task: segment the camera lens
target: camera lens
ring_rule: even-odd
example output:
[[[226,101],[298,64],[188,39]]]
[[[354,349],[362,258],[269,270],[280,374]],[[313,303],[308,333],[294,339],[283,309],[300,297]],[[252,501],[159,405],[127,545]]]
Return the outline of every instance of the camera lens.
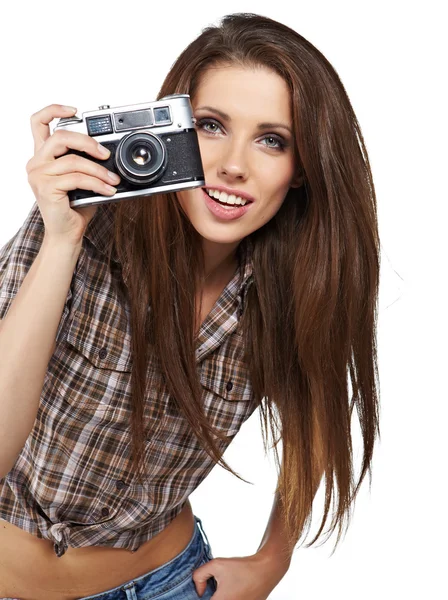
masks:
[[[121,175],[130,182],[137,184],[145,184],[150,183],[160,178],[166,168],[167,156],[165,146],[157,136],[147,131],[139,131],[124,137],[120,142],[117,149],[116,156],[117,167]]]
[[[148,149],[143,146],[139,146],[133,150],[132,153],[132,159],[136,164],[141,166],[149,163],[151,159],[151,155]]]

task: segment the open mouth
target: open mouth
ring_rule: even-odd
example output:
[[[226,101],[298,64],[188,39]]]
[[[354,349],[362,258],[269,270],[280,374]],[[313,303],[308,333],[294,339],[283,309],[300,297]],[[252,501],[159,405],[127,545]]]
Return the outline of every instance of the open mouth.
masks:
[[[203,196],[206,205],[209,211],[217,218],[224,221],[230,221],[244,216],[250,209],[252,202],[248,202],[244,205],[221,202],[221,197],[217,198],[212,197],[204,188],[202,188]]]
[[[252,203],[252,201],[233,194],[228,194],[225,192],[221,192],[212,188],[202,188],[205,193],[213,200],[219,204],[223,206],[228,206],[238,208],[246,205]]]

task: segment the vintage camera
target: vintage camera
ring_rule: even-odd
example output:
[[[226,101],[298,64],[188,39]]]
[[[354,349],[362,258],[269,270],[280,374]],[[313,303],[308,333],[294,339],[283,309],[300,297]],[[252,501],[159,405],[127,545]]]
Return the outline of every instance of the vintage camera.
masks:
[[[103,196],[91,191],[78,189],[68,192],[71,207],[105,203],[131,199],[137,196],[143,196],[201,187],[205,185],[203,169],[190,101],[189,94],[173,94],[153,102],[120,107],[100,106],[97,111],[84,112],[81,119],[77,116],[60,119],[53,130],[62,129],[88,134],[112,152],[107,160],[97,159],[86,153],[70,149],[67,154],[76,154],[98,163],[120,176],[121,180],[117,187],[117,193],[113,196]]]

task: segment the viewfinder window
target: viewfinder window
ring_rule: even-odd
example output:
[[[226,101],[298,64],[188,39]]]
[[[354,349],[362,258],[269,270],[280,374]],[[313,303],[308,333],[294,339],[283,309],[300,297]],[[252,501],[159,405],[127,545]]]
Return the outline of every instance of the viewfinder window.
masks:
[[[165,124],[171,124],[170,110],[168,106],[166,107],[162,107],[154,108],[155,125],[156,124],[160,125]]]

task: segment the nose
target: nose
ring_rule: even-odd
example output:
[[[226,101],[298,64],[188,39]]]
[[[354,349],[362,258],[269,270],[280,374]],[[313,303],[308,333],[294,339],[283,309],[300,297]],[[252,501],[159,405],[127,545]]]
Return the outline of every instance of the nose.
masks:
[[[248,176],[248,167],[242,143],[238,144],[236,141],[229,141],[223,150],[223,153],[220,159],[218,170],[218,176],[232,180],[236,179],[239,180],[245,180]]]

